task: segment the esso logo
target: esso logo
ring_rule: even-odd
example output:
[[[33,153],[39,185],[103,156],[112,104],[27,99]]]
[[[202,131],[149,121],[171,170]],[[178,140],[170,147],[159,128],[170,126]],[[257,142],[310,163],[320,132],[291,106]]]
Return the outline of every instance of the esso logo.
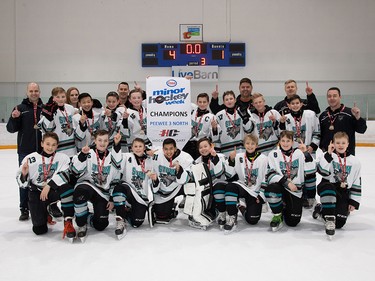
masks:
[[[173,79],[169,79],[171,80],[166,81],[166,85],[169,87],[173,87],[177,86],[177,81]]]

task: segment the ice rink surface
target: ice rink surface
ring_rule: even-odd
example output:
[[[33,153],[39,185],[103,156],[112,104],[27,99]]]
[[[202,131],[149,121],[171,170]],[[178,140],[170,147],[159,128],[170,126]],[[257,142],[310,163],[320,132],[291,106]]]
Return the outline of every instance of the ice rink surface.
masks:
[[[313,281],[324,280],[338,281],[355,280],[375,280],[375,171],[374,166],[375,148],[359,148],[355,151],[362,164],[362,201],[360,210],[352,213],[343,229],[337,230],[333,240],[329,241],[325,236],[323,223],[311,217],[311,210],[304,210],[301,223],[295,229],[286,226],[276,233],[271,232],[269,226],[271,212],[263,214],[260,223],[255,226],[246,225],[240,215],[236,231],[226,236],[215,224],[206,231],[190,228],[187,221],[187,216],[180,212],[177,218],[170,225],[157,225],[151,229],[146,221],[139,229],[128,229],[128,234],[120,241],[114,236],[115,222],[111,214],[109,227],[101,233],[89,227],[87,241],[83,244],[77,241],[73,245],[62,239],[63,221],[59,222],[50,228],[48,234],[37,237],[31,230],[31,221],[23,222],[18,221],[19,213],[18,189],[15,178],[17,168],[17,155],[15,150],[0,150],[0,184],[0,281],[17,280],[38,281],[109,280],[148,280],[152,281],[217,280],[290,280]]]

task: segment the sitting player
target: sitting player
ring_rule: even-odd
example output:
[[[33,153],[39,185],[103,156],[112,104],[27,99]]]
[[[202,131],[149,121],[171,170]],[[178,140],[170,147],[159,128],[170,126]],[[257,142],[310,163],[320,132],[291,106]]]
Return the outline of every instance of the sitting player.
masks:
[[[359,209],[361,196],[361,165],[358,159],[347,151],[349,144],[349,136],[344,132],[336,132],[333,138],[333,142],[330,143],[328,150],[320,160],[318,166],[318,172],[324,176],[317,188],[321,203],[316,205],[314,209],[313,216],[315,218],[322,216],[325,222],[326,234],[331,238],[335,233],[335,228],[340,229],[346,224],[347,218],[350,212]]]
[[[270,224],[273,231],[276,231],[282,227],[284,219],[288,226],[297,226],[301,219],[302,211],[302,188],[304,184],[305,176],[305,170],[315,172],[315,163],[307,150],[306,146],[301,141],[299,149],[293,149],[293,132],[289,131],[282,131],[280,137],[279,148],[271,152],[268,156],[268,172],[266,178],[266,185],[263,187],[266,199],[274,215]]]
[[[43,234],[48,232],[47,223],[54,224],[51,217],[47,211],[47,205],[61,200],[61,205],[64,215],[64,230],[63,237],[67,236],[71,243],[76,235],[72,222],[74,216],[73,199],[73,187],[68,184],[69,180],[69,172],[68,174],[70,160],[68,156],[60,152],[56,152],[59,140],[57,134],[50,132],[46,132],[43,137],[41,144],[43,149],[42,153],[35,152],[26,156],[23,161],[17,174],[17,181],[20,187],[28,188],[29,205],[33,227],[32,228],[33,232],[38,235]]]
[[[113,207],[113,203],[111,199],[112,191],[114,187],[120,181],[122,155],[120,142],[121,136],[119,132],[114,138],[114,145],[110,151],[108,151],[109,137],[108,132],[104,130],[98,130],[95,135],[94,141],[96,149],[91,149],[87,146],[83,147],[81,152],[73,158],[71,168],[72,172],[78,179],[73,196],[76,219],[76,223],[79,227],[77,235],[83,243],[87,234],[87,222],[97,230],[101,231],[105,229],[109,223],[108,218],[109,212]],[[89,214],[88,201],[92,202],[93,208],[93,214]]]
[[[238,211],[237,206],[240,198],[245,198],[245,205],[240,204],[239,208],[247,223],[253,225],[257,224],[260,219],[262,211],[262,205],[265,201],[264,194],[260,192],[261,185],[265,180],[265,176],[267,172],[267,166],[268,160],[266,156],[257,150],[258,142],[258,137],[249,134],[244,137],[243,143],[246,150],[245,153],[236,153],[236,151],[231,152],[225,169],[228,177],[238,176],[238,180],[227,184],[225,188],[225,208],[229,218],[220,223],[225,223],[224,227],[225,233],[229,233],[235,229],[237,221],[237,215]]]

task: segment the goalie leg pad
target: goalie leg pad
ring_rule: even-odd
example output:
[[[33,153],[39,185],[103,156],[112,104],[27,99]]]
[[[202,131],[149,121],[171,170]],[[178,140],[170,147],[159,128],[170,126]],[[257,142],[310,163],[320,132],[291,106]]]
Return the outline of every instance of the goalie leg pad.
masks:
[[[188,215],[192,215],[193,214],[193,210],[195,191],[195,183],[186,183],[184,186],[184,192],[186,195],[185,203],[183,212]]]

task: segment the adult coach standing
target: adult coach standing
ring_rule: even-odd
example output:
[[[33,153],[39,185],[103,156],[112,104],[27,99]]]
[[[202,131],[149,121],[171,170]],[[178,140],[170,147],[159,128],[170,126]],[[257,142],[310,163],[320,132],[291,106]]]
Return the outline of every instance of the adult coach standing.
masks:
[[[27,97],[18,105],[14,108],[7,124],[7,131],[10,133],[14,133],[18,132],[17,141],[17,149],[19,165],[21,165],[23,159],[29,154],[33,152],[40,152],[41,148],[41,133],[37,126],[42,109],[42,102],[40,98],[40,89],[37,83],[32,82],[27,85]],[[22,221],[29,219],[28,194],[28,189],[19,188],[20,198],[20,207],[21,215],[18,219]]]
[[[17,149],[19,164],[20,166],[23,159],[29,154],[33,152],[41,152],[41,133],[37,125],[40,119],[43,104],[40,98],[40,89],[37,83],[32,82],[27,85],[27,97],[18,105],[14,108],[7,124],[7,131],[10,133],[14,133],[18,132],[17,141]],[[20,208],[21,214],[19,218],[20,221],[28,220],[29,216],[28,197],[28,189],[21,188],[19,189],[20,199]],[[56,218],[63,215],[55,203],[50,205],[50,210]]]
[[[275,105],[274,108],[276,110],[282,115],[282,114],[286,115],[286,114],[290,113],[290,111],[287,104],[287,100],[291,97],[297,94],[297,90],[298,90],[296,81],[289,79],[291,80],[287,80],[284,84],[284,88],[286,95],[286,97]],[[302,99],[304,109],[308,109],[313,111],[317,114],[319,114],[320,110],[318,102],[312,88],[309,85],[307,81],[306,83],[306,88],[305,90],[307,95],[307,99]]]
[[[247,113],[247,109],[251,109],[253,107],[252,104],[252,81],[248,78],[243,78],[240,80],[239,87],[240,94],[236,99],[236,108],[240,111],[241,115],[246,115]],[[212,93],[212,97],[209,105],[212,113],[215,114],[224,109],[225,108],[224,104],[220,105],[218,99],[219,93],[217,89]]]
[[[330,143],[333,139],[333,135],[337,132],[341,131],[346,133],[349,137],[349,145],[347,150],[350,154],[355,155],[355,133],[365,133],[367,127],[365,119],[360,117],[360,110],[355,103],[353,108],[346,107],[345,105],[341,103],[341,93],[340,89],[336,87],[333,87],[327,90],[327,101],[329,106],[319,117],[320,126],[321,130],[321,136],[320,147],[323,151],[327,151]]]

